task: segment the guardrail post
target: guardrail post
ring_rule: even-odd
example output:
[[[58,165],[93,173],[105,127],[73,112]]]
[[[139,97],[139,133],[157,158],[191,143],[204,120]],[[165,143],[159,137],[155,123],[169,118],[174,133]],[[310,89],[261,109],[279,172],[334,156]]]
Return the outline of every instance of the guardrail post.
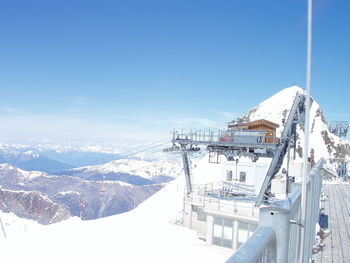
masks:
[[[274,230],[276,235],[277,251],[276,250],[277,258],[277,263],[287,263],[288,261],[289,244],[290,224],[290,213],[289,209],[282,208],[278,207],[260,207],[260,212],[259,227],[265,227],[263,226],[272,227]]]

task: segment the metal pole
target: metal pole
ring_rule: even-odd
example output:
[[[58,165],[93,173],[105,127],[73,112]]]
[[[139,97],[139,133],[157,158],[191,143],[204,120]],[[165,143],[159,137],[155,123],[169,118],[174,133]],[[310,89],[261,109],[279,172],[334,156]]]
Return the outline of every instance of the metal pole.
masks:
[[[289,180],[290,160],[291,156],[290,155],[291,141],[288,141],[288,145],[287,152],[288,152],[287,157],[288,158],[287,161],[287,166],[286,183],[286,192],[285,192],[288,196],[289,190],[289,184],[290,184]],[[290,132],[289,137],[291,137],[292,136]]]
[[[3,234],[6,240],[7,237],[4,227],[3,223],[1,219],[1,216],[0,218],[0,222]]]
[[[187,153],[186,149],[182,149],[182,157],[183,161],[184,169],[186,184],[186,190],[188,196],[192,191],[192,184],[190,174],[190,167]]]
[[[306,104],[304,138],[303,166],[302,196],[301,205],[301,221],[304,226],[301,231],[300,253],[299,262],[301,263],[305,262],[303,256],[309,254],[303,249],[306,247],[305,240],[305,227],[306,209],[307,199],[306,201],[307,193],[307,187],[308,165],[309,139],[309,134],[310,112],[310,97],[311,75],[311,62],[312,40],[312,0],[308,0],[308,10],[307,33],[307,57],[306,80]]]
[[[276,256],[276,262],[281,263],[288,263],[289,255],[290,227],[290,210],[288,209],[277,207],[264,207],[260,208],[259,221],[259,227],[272,227],[276,235],[277,252],[275,250]]]

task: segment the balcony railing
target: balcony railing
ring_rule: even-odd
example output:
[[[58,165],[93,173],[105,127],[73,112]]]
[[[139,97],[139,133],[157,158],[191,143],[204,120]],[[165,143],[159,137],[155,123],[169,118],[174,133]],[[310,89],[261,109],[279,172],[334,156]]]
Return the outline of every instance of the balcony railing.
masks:
[[[319,203],[322,185],[322,178],[321,169],[324,162],[322,158],[310,172],[307,187],[307,209],[305,222],[300,222],[301,216],[301,186],[295,183],[293,192],[285,200],[273,203],[269,206],[260,208],[259,217],[259,227],[255,233],[227,260],[227,263],[258,263],[262,262],[281,263],[293,263],[298,262],[300,247],[302,245],[305,252],[302,259],[302,263],[308,263],[312,255],[312,249],[315,239],[315,231],[319,210]],[[305,239],[303,244],[301,244],[300,231],[300,227],[304,227],[305,235]]]
[[[266,131],[250,130],[223,130],[213,130],[197,131],[193,132],[191,131],[187,132],[181,131],[174,131],[173,136],[173,143],[201,145],[199,144],[209,145],[213,144],[217,145],[230,146],[247,146],[260,148],[272,147],[276,147],[280,142],[280,138],[275,136],[266,136]]]

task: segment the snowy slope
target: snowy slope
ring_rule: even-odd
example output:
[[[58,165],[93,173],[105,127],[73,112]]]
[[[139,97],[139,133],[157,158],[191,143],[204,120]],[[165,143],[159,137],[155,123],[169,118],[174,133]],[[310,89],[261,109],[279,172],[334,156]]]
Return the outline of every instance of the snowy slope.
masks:
[[[18,224],[18,222],[11,222],[12,215],[0,214],[4,221],[9,222],[5,227],[8,237],[6,242],[0,231],[0,244],[3,249],[0,259],[8,262],[48,262],[106,262],[224,262],[231,254],[233,250],[206,245],[204,241],[199,240],[196,233],[178,225],[182,218],[182,208],[184,184],[184,178],[180,177],[169,184],[163,189],[151,197],[134,210],[120,215],[91,221],[82,221],[77,218],[72,218],[61,223],[48,226],[38,227],[34,222],[20,220],[19,229],[27,229],[27,232],[14,230],[13,224]],[[210,164],[206,161],[200,161],[194,171],[198,168],[200,172],[195,174],[210,181],[211,173],[206,171],[213,171],[215,164]],[[15,253],[17,249],[21,248],[21,253]],[[37,252],[40,247],[40,253]]]

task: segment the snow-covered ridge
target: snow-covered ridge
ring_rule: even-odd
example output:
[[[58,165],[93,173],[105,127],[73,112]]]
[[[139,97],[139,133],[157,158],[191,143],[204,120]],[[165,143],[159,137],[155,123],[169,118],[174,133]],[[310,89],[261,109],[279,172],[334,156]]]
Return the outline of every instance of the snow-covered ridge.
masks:
[[[322,157],[326,159],[333,158],[350,158],[349,153],[350,148],[348,141],[338,137],[330,132],[322,110],[317,102],[313,99],[310,111],[310,156],[316,161]],[[244,119],[252,121],[262,119],[268,120],[280,125],[276,132],[280,134],[284,128],[282,120],[288,117],[289,112],[297,93],[301,93],[305,94],[304,90],[297,86],[293,86],[282,90],[264,101],[241,117]],[[298,143],[299,152],[302,153],[304,133],[303,128],[305,127],[298,127],[297,132],[299,136]]]
[[[4,171],[4,174],[1,176],[6,176],[7,173],[11,172],[15,172],[16,174],[20,174],[22,179],[32,179],[41,176],[45,176],[43,177],[51,176],[43,172],[33,171],[30,172],[28,171],[23,170],[12,165],[8,164],[4,163],[6,164],[0,164],[0,171]]]
[[[26,171],[12,165],[8,164],[4,163],[6,164],[0,164],[0,176],[2,176],[3,177],[17,175],[15,176],[19,179],[18,183],[21,184],[25,183],[26,181],[41,177],[54,179],[53,178],[59,179],[60,178],[67,177],[63,175],[52,175],[44,172],[34,171]],[[125,182],[121,181],[113,180],[115,181],[109,181],[108,183],[112,185],[117,184],[123,186],[135,187],[135,185],[129,184]],[[90,181],[79,178],[77,179],[89,185]],[[73,193],[72,191],[69,193]],[[64,193],[67,194],[68,192]]]
[[[123,173],[136,175],[147,179],[151,179],[158,176],[167,176],[175,178],[181,173],[182,169],[182,164],[179,159],[171,161],[166,160],[154,161],[153,162],[140,160],[126,159],[117,160],[106,163],[101,165],[89,166],[72,169],[70,171],[78,172],[107,174],[112,173]]]
[[[241,118],[250,120],[251,121],[262,119],[265,119],[280,125],[276,132],[282,132],[283,128],[282,119],[288,115],[296,95],[298,93],[305,94],[304,90],[297,86],[293,86],[280,91],[269,98],[265,100],[242,116]]]
[[[58,153],[64,153],[72,151],[89,152],[99,153],[120,154],[122,153],[122,147],[114,146],[106,146],[98,144],[89,144],[78,146],[67,145],[51,144],[40,144],[35,146],[41,152],[50,150],[55,151]]]

